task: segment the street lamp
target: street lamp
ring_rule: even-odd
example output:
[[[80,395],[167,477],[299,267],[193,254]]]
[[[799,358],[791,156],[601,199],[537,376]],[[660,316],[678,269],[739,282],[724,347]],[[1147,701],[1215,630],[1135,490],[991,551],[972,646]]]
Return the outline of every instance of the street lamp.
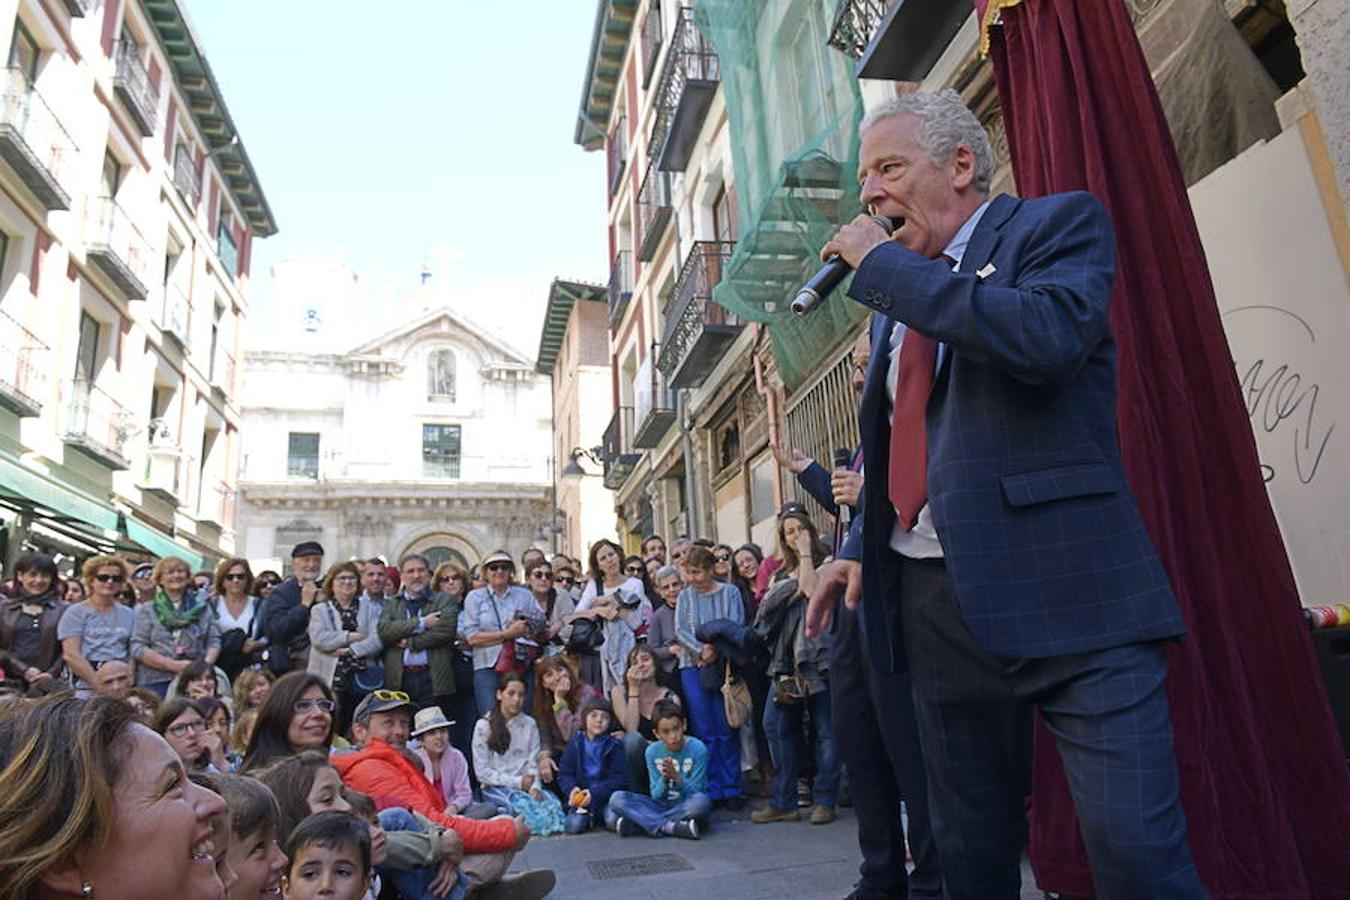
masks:
[[[579,458],[584,457],[597,465],[603,465],[606,460],[604,452],[602,447],[597,446],[593,448],[576,447],[571,450],[569,462],[561,472],[561,477],[569,479],[575,479],[583,477],[589,474],[579,465]]]

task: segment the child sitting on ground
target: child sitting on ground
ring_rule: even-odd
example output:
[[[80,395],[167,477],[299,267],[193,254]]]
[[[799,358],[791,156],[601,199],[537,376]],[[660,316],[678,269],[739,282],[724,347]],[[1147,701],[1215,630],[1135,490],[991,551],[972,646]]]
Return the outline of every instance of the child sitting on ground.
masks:
[[[322,897],[326,900],[361,900],[370,890],[372,879],[371,838],[368,824],[345,812],[325,811],[306,817],[292,832],[287,842],[288,870],[282,882],[286,900],[311,900]]]
[[[698,840],[701,827],[705,827],[713,804],[707,793],[708,750],[699,739],[686,736],[686,719],[681,706],[673,700],[658,701],[653,713],[658,740],[645,749],[651,795],[621,790],[612,793],[605,818],[606,822],[621,837],[644,833],[654,837],[665,835]]]
[[[602,821],[612,793],[626,786],[626,777],[623,745],[609,732],[614,721],[610,704],[602,697],[591,697],[584,702],[581,711],[582,730],[573,736],[563,753],[557,776],[560,789],[567,803],[565,830],[569,835],[587,832],[597,819]]]

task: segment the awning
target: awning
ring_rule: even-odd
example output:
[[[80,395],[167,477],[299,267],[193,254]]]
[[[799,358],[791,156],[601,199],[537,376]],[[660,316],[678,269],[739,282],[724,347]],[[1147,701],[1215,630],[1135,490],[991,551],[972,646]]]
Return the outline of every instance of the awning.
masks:
[[[156,557],[176,556],[185,560],[194,572],[202,568],[203,558],[169,536],[133,518],[128,517],[124,519],[126,536],[129,540],[143,547]]]
[[[19,500],[26,506],[31,506],[53,513],[56,518],[79,521],[100,529],[116,531],[118,524],[118,513],[107,504],[76,491],[24,466],[12,457],[0,453],[0,494]]]

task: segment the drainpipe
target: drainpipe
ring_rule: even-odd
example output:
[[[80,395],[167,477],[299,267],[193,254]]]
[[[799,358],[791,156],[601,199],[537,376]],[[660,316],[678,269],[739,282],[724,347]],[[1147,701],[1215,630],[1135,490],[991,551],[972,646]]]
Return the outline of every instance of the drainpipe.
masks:
[[[686,480],[686,532],[690,540],[698,536],[698,524],[701,518],[699,508],[699,492],[695,479],[693,443],[690,434],[690,424],[687,420],[687,407],[688,389],[677,391],[677,420],[682,432],[682,448]]]

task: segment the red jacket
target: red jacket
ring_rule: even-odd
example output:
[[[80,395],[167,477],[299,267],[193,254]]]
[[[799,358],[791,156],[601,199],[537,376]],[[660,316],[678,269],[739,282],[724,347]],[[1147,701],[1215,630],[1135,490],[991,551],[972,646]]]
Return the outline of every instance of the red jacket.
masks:
[[[371,796],[378,810],[394,807],[405,808],[456,832],[462,839],[465,853],[500,853],[513,849],[516,839],[516,828],[513,819],[503,817],[487,820],[477,820],[445,814],[443,799],[420,769],[415,767],[395,748],[383,742],[373,741],[363,748],[351,752],[334,754],[330,760],[347,786]]]

